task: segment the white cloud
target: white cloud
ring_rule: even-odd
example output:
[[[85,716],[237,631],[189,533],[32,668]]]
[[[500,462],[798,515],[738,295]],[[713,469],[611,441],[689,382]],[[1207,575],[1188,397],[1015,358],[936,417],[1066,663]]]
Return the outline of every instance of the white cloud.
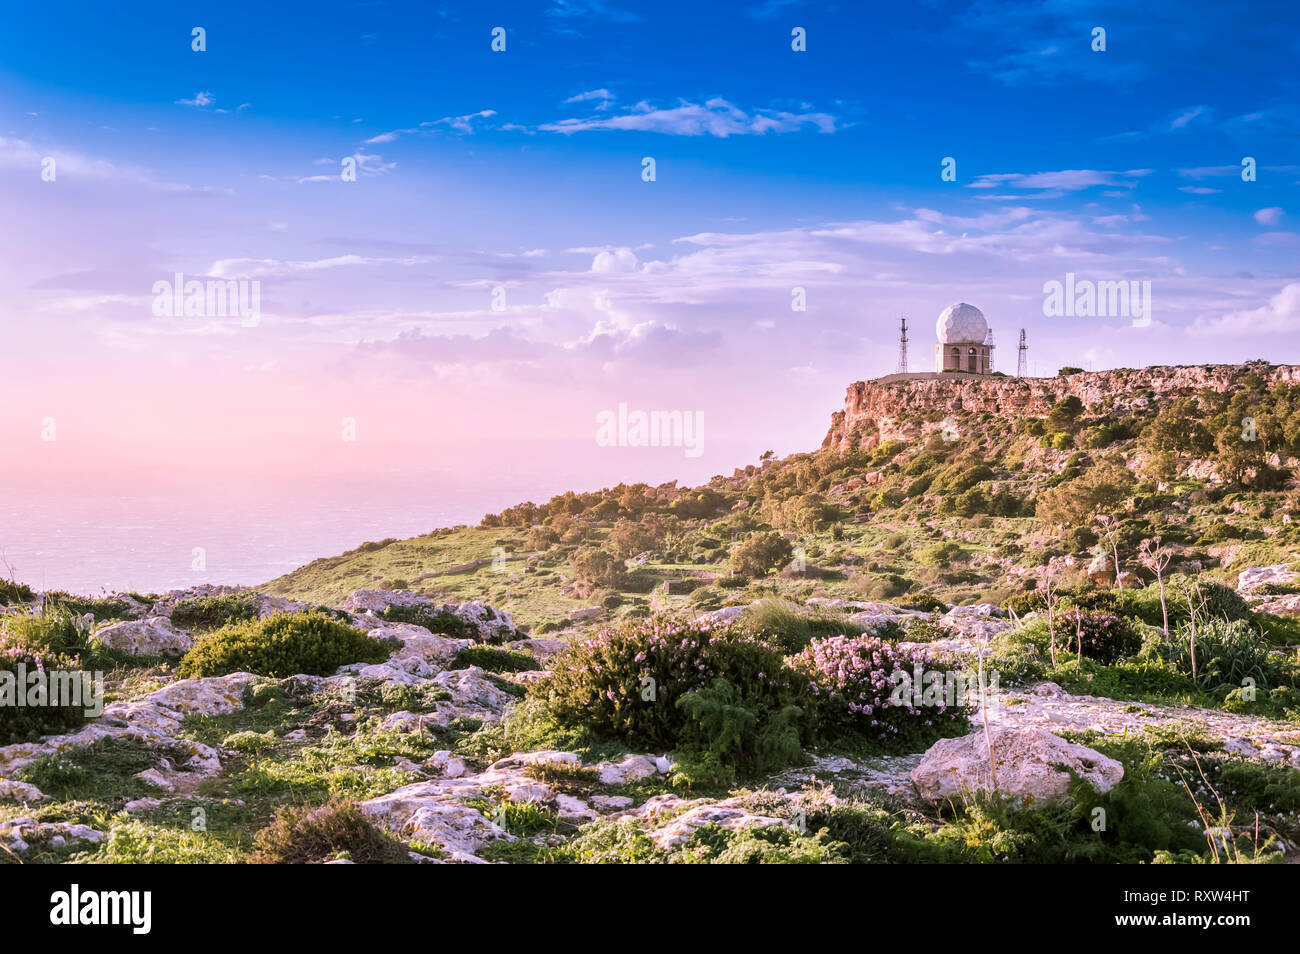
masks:
[[[1004,188],[1034,190],[1050,190],[1066,192],[1077,191],[1097,186],[1120,186],[1131,189],[1136,187],[1138,180],[1150,173],[1149,169],[1131,170],[1123,172],[1078,169],[1049,172],[980,175],[967,187],[979,189]]]
[[[281,277],[293,274],[315,272],[342,267],[388,265],[409,266],[426,264],[433,260],[426,256],[402,258],[375,258],[349,254],[325,259],[296,261],[272,259],[224,259],[215,261],[208,272],[210,276],[224,279],[241,278],[246,279],[268,277]]]
[[[796,132],[809,125],[824,133],[835,132],[837,119],[827,113],[757,110],[749,114],[718,96],[701,104],[682,100],[674,107],[656,107],[644,100],[616,115],[566,119],[541,125],[540,130],[568,135],[576,132],[605,130],[655,132],[670,135],[695,136],[707,135],[724,138],[734,135],[759,135],[770,132],[777,133]]]
[[[1254,220],[1261,225],[1273,226],[1278,224],[1285,214],[1283,209],[1279,207],[1269,207],[1257,210],[1253,215]]]
[[[1269,299],[1267,304],[1254,309],[1231,311],[1215,317],[1198,318],[1189,329],[1193,334],[1206,335],[1251,335],[1275,333],[1294,333],[1300,326],[1300,283],[1289,283]]]
[[[563,100],[563,105],[592,101],[597,101],[596,109],[606,109],[616,97],[608,89],[601,88],[599,89],[582,92]]]
[[[189,100],[183,99],[176,100],[174,104],[187,106],[195,108],[203,108],[209,106],[215,101],[213,95],[208,91],[202,91],[195,94],[194,98]]]
[[[428,131],[440,126],[446,126],[459,132],[471,134],[475,131],[475,123],[498,115],[496,111],[491,109],[485,109],[461,116],[450,116],[435,120],[421,122],[417,126],[395,129],[364,140],[363,145],[383,144],[393,142],[401,136],[414,134],[424,131]]]
[[[636,255],[631,249],[622,247],[611,250],[604,250],[595,255],[591,268],[592,273],[603,274],[628,273],[635,271],[638,265],[638,259]]]

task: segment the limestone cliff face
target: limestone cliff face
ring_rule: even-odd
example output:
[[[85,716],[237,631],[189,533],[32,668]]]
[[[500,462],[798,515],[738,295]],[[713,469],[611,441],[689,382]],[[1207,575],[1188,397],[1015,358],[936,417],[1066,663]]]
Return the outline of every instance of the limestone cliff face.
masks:
[[[1055,378],[972,377],[856,382],[848,387],[844,410],[834,412],[822,448],[847,449],[858,446],[869,448],[888,440],[913,440],[943,426],[942,420],[958,406],[966,413],[987,413],[1006,418],[1009,425],[1025,416],[1045,416],[1056,402],[1072,394],[1087,407],[1098,404],[1124,413],[1173,399],[1192,396],[1204,388],[1223,393],[1232,390],[1240,379],[1252,370],[1265,380],[1300,384],[1300,366],[1207,365],[1203,366],[1162,366],[1081,373]]]

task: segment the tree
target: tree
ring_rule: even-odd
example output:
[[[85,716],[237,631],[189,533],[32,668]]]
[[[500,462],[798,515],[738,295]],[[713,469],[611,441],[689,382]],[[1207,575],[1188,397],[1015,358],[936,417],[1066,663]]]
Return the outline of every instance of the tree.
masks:
[[[1216,442],[1217,451],[1214,458],[1216,470],[1223,480],[1234,483],[1244,483],[1252,472],[1257,476],[1265,464],[1263,442],[1257,439],[1247,440],[1242,436],[1242,427],[1230,425],[1219,433]]]
[[[1049,412],[1046,420],[1047,428],[1050,432],[1065,432],[1072,433],[1076,429],[1078,417],[1082,414],[1084,408],[1081,400],[1074,395],[1070,395],[1055,404]]]
[[[1138,557],[1140,563],[1155,573],[1159,588],[1162,612],[1164,633],[1168,635],[1169,627],[1165,588],[1163,578],[1164,572],[1170,563],[1173,554],[1168,548],[1163,546],[1160,535],[1142,541],[1139,548]]]
[[[1097,515],[1114,509],[1128,497],[1136,480],[1124,465],[1113,459],[1107,459],[1097,464],[1080,477],[1039,494],[1035,515],[1049,525],[1072,529],[1089,526]]]
[[[623,563],[604,551],[596,548],[584,548],[577,551],[572,560],[571,567],[576,580],[586,588],[608,588],[619,589],[626,581],[626,572]]]
[[[1123,585],[1120,576],[1121,570],[1118,552],[1118,537],[1120,521],[1118,517],[1109,513],[1101,513],[1096,515],[1095,520],[1101,531],[1101,535],[1104,539],[1103,552],[1106,544],[1110,548],[1114,562],[1116,587],[1123,589]]]
[[[742,575],[752,577],[760,577],[766,575],[769,570],[786,563],[791,559],[793,552],[791,544],[775,532],[763,532],[750,535],[736,548],[732,555],[731,563],[733,571]]]
[[[1204,457],[1214,449],[1214,442],[1209,431],[1201,420],[1201,413],[1195,401],[1185,399],[1168,403],[1142,431],[1138,440],[1140,447],[1149,453],[1172,452],[1178,462],[1189,457]]]

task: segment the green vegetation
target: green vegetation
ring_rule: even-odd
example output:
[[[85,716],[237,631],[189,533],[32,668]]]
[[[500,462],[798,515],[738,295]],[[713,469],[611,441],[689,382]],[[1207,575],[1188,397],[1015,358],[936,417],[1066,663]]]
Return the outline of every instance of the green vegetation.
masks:
[[[208,630],[235,623],[258,619],[257,606],[250,594],[233,594],[201,597],[179,601],[174,607],[171,616],[172,623],[180,628],[194,630]]]
[[[354,802],[335,798],[320,806],[294,806],[278,810],[271,824],[257,833],[249,862],[264,864],[308,864],[336,860],[348,860],[359,864],[408,863],[408,851],[402,843],[375,826]]]
[[[199,639],[180,661],[178,672],[182,677],[223,675],[241,671],[281,677],[296,674],[330,675],[341,665],[358,662],[374,663],[383,661],[393,651],[390,646],[328,616],[316,612],[301,614],[277,614],[261,620],[232,624]]]

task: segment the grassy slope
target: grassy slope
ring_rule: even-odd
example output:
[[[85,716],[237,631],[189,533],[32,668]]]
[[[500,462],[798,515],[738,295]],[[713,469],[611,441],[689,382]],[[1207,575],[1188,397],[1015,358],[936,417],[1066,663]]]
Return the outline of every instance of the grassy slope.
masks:
[[[906,495],[916,475],[906,472],[918,456],[939,454],[941,460],[927,470],[932,476],[973,452],[993,467],[994,478],[978,486],[987,493],[1007,489],[1022,499],[1029,515],[1040,491],[1086,472],[1102,454],[1141,457],[1133,437],[1091,450],[1056,450],[989,414],[958,414],[963,439],[938,448],[919,439],[891,456],[882,452],[841,455],[833,451],[797,455],[708,484],[724,501],[710,517],[686,521],[682,541],[635,572],[638,582],[624,588],[614,616],[675,609],[706,610],[774,593],[796,597],[880,598],[891,596],[889,577],[903,577],[910,592],[925,591],[952,602],[999,601],[1023,585],[1010,569],[1034,570],[1054,555],[1074,555],[1086,566],[1090,549],[1029,517],[941,514],[938,503],[946,494]],[[616,519],[596,519],[589,511],[574,518],[582,539],[538,553],[536,569],[524,570],[526,527],[456,528],[406,540],[367,544],[339,556],[317,560],[263,586],[268,592],[316,602],[337,603],[352,590],[396,583],[444,599],[482,599],[506,609],[525,627],[561,620],[569,611],[593,605],[604,595],[577,597],[562,590],[574,580],[568,563],[577,546],[601,545]],[[1273,511],[1294,502],[1292,491],[1224,491],[1197,479],[1175,480],[1145,513],[1129,513],[1188,549],[1185,557],[1201,561],[1204,576],[1232,583],[1241,568],[1300,559],[1300,527],[1283,525]],[[757,514],[763,502],[820,493],[839,513],[816,528],[799,527],[793,542],[806,550],[809,566],[841,570],[830,579],[768,577],[740,591],[708,586],[691,595],[665,596],[659,583],[691,571],[726,573],[732,530],[790,529],[791,523],[758,517],[739,523],[733,505],[748,499],[747,515]],[[505,573],[487,565],[458,574],[421,576],[473,561],[489,561],[499,546],[509,555]],[[963,560],[935,561],[924,549],[943,540],[959,544]],[[882,488],[894,488],[902,500],[883,504],[876,495]],[[1127,569],[1138,569],[1133,544],[1120,554]],[[689,498],[695,491],[684,488],[665,493]],[[854,478],[864,478],[864,487],[844,488]],[[1084,415],[1081,425],[1105,421]]]

